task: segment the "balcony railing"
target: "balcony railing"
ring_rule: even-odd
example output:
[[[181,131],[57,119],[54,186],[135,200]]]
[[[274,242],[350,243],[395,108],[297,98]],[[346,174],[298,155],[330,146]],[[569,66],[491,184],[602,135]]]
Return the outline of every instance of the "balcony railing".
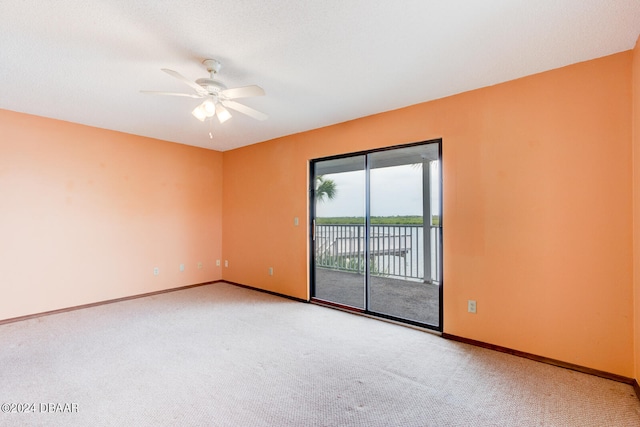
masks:
[[[371,225],[369,236],[370,242],[369,255],[370,271],[371,275],[419,281],[438,282],[440,277],[438,257],[439,235],[437,226],[430,226],[428,246],[425,252],[424,229],[423,225]],[[346,271],[364,273],[365,265],[364,225],[338,225],[324,224],[316,225],[315,238],[315,253],[316,267]],[[425,263],[429,263],[426,270],[429,277],[425,278]]]

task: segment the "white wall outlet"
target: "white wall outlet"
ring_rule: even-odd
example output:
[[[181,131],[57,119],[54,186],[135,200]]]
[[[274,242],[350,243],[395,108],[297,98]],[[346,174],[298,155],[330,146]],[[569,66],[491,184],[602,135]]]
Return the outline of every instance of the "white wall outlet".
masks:
[[[217,259],[216,262],[216,266],[219,267],[220,267],[221,263],[219,259]]]
[[[197,264],[197,268],[200,269],[204,266],[203,265],[202,262],[198,262]]]
[[[468,300],[468,311],[469,313],[473,313],[475,314],[477,310],[477,304],[475,300]]]
[[[153,274],[156,276],[159,275],[159,268],[157,267],[156,266],[153,270]]]
[[[224,266],[227,267],[228,267],[228,260],[225,260],[224,262]]]
[[[294,226],[298,226],[299,224],[299,219],[300,218],[296,217],[294,219]]]
[[[273,267],[269,267],[269,270],[268,271],[270,276],[273,276]]]
[[[184,264],[180,264],[179,268],[180,272],[183,272],[185,270],[185,266]]]

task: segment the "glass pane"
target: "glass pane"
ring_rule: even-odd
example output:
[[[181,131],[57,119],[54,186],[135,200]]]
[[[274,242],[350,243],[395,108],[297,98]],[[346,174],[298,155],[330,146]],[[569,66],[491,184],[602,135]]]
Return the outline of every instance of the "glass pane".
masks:
[[[314,298],[363,309],[365,304],[364,226],[365,222],[365,156],[354,156],[352,157],[314,162],[315,197],[315,226],[314,255],[315,281]]]
[[[438,144],[428,144],[369,154],[370,182],[370,258],[369,311],[436,326],[439,326],[439,286],[437,282],[438,267],[436,233],[434,229],[434,212],[439,212],[439,207],[434,206],[435,199],[432,195],[432,162],[438,161]]]

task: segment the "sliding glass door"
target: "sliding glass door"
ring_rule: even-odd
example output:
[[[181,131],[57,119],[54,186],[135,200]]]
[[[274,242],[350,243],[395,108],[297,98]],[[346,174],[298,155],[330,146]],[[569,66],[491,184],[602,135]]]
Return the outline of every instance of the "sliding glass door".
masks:
[[[312,218],[313,222],[312,297],[322,302],[339,305],[381,316],[439,329],[442,323],[441,236],[441,198],[440,141],[435,141],[335,158],[321,159],[312,162]]]
[[[315,292],[314,297],[329,302],[359,309],[365,309],[365,274],[366,270],[364,254],[365,244],[365,155],[354,156],[314,162],[314,180],[313,203],[315,207],[315,216],[313,220],[313,240],[315,256],[314,260]]]
[[[438,157],[438,144],[430,144],[377,152],[369,154],[370,188],[369,194],[370,208],[370,246],[371,260],[369,280],[369,311],[435,326],[439,325],[439,288],[432,271],[432,263],[435,259],[430,238],[433,224],[431,170]]]

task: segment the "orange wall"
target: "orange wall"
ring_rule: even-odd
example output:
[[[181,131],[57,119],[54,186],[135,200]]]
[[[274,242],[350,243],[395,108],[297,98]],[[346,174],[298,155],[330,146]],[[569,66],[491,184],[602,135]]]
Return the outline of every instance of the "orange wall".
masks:
[[[307,200],[308,162],[312,158],[443,137],[444,223],[444,331],[449,333],[622,375],[633,376],[631,91],[631,55],[629,51],[458,95],[230,151],[224,153],[223,256],[230,264],[222,270],[224,279],[301,298],[308,298]],[[467,299],[477,299],[478,314],[466,312]],[[294,217],[299,217],[301,226],[294,226]],[[274,267],[274,276],[268,276],[268,267]]]
[[[0,111],[0,320],[78,305],[220,279],[222,270],[215,266],[215,259],[221,257],[222,183],[222,153],[7,111]],[[160,275],[153,276],[153,267],[159,267]],[[185,272],[179,272],[179,263],[185,263]],[[197,262],[203,262],[203,268],[197,269]]]
[[[640,379],[640,36],[633,51],[632,79],[633,83],[632,134],[633,132],[633,205],[634,225],[633,229],[634,243],[634,277],[633,281],[634,287],[634,301],[635,315],[634,319],[635,365],[635,376],[636,380]]]

